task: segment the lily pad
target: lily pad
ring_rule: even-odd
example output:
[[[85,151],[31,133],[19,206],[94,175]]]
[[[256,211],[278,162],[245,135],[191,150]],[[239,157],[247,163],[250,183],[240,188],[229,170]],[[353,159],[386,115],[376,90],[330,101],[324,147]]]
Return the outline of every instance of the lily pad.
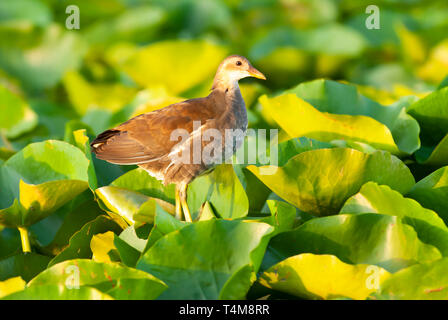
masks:
[[[425,153],[423,152],[419,153],[420,149],[416,153],[416,158],[418,162],[425,165],[437,167],[444,166],[448,165],[448,133],[442,139],[434,148],[430,148],[431,151],[426,155],[420,155]]]
[[[90,246],[91,239],[96,234],[112,231],[118,234],[122,231],[122,228],[115,222],[111,219],[103,215],[99,215],[96,219],[85,224],[82,229],[77,232],[70,238],[68,246],[50,261],[48,265],[52,266],[56,264],[67,260],[85,258],[92,258],[92,252]]]
[[[130,76],[135,82],[144,87],[164,86],[173,94],[178,94],[183,92],[204,81],[213,77],[217,67],[224,58],[227,50],[220,46],[203,41],[170,40],[151,44],[142,48],[126,60],[120,68]]]
[[[249,202],[244,189],[234,171],[232,165],[228,164],[223,164],[218,166],[211,172],[195,179],[188,187],[187,192],[187,201],[191,212],[197,215],[202,205],[205,201],[209,201],[216,214],[223,218],[240,218],[247,215],[249,207]]]
[[[144,170],[140,168],[136,168],[122,175],[112,182],[111,186],[132,190],[147,196],[157,198],[175,204],[175,185],[173,184],[166,186],[163,185],[162,182],[151,176]]]
[[[0,298],[4,297],[15,292],[23,290],[25,288],[26,282],[20,277],[14,277],[3,281],[0,281]]]
[[[393,215],[401,218],[403,223],[407,224],[413,227],[417,233],[418,237],[424,242],[432,245],[438,248],[444,257],[448,255],[448,228],[440,217],[434,211],[424,208],[415,200],[403,197],[399,192],[393,190],[387,186],[382,186],[372,182],[367,182],[361,189],[359,193],[348,199],[341,210],[341,214],[346,213],[377,213]]]
[[[112,300],[112,297],[94,288],[88,287],[83,287],[75,290],[73,289],[69,289],[64,285],[46,285],[42,286],[38,286],[27,288],[25,290],[14,293],[2,298],[2,300]]]
[[[18,253],[20,254],[13,255],[7,258],[0,260],[0,281],[6,280],[6,279],[19,276],[26,281],[30,280],[46,268],[50,260],[50,258],[46,256],[34,253]]]
[[[318,216],[334,214],[338,213],[343,204],[349,197],[357,192],[366,181],[374,181],[380,184],[385,184],[402,193],[408,192],[415,183],[414,179],[408,168],[397,158],[386,152],[380,151],[370,154],[366,154],[353,149],[339,148],[322,149],[303,152],[292,158],[282,167],[272,167],[274,174],[263,175],[261,169],[268,167],[248,167],[254,174],[274,192],[283,199],[296,206],[301,210]]]
[[[0,211],[0,220],[3,225],[11,227],[28,226],[44,218],[88,188],[88,171],[89,161],[79,149],[64,142],[52,140],[31,144],[7,160],[0,168],[0,186],[2,190],[0,197]]]
[[[306,253],[288,258],[271,267],[262,274],[259,280],[261,284],[269,288],[296,296],[300,298],[315,299],[321,299],[348,298],[360,300],[365,299],[372,293],[376,291],[384,280],[390,277],[390,273],[384,269],[379,267],[366,264],[360,264],[352,265],[343,262],[333,255],[317,255]]]
[[[385,106],[360,94],[355,86],[328,80],[319,79],[301,84],[283,93],[287,94],[293,93],[299,98],[305,101],[310,105],[300,103],[300,107],[305,108],[309,116],[318,117],[323,121],[326,117],[343,122],[339,125],[331,125],[336,129],[335,133],[340,134],[349,132],[359,135],[364,139],[370,139],[365,133],[371,130],[372,138],[383,136],[379,141],[387,141],[389,145],[391,133],[396,148],[405,153],[411,154],[420,147],[419,132],[419,125],[416,120],[406,113],[406,108],[416,100],[412,97],[405,97],[393,104]],[[295,123],[296,127],[310,127],[311,120],[306,117],[292,117],[290,113],[282,113],[281,109],[275,112],[279,114],[278,121],[286,121],[291,118],[298,119],[301,123]],[[349,127],[342,125],[349,119],[355,120],[355,125],[351,129],[351,121]],[[364,130],[356,125],[356,121],[365,123]],[[377,121],[367,120],[360,116],[367,116]],[[284,129],[289,128],[293,132],[294,128],[286,124]],[[377,122],[386,126],[386,128],[381,127]],[[294,110],[291,106],[288,110]],[[268,97],[263,99],[269,101]],[[299,104],[295,103],[297,109]],[[270,107],[266,102],[265,106]],[[310,109],[309,105],[315,108]],[[283,127],[282,122],[278,123]]]
[[[272,238],[268,248],[268,252],[263,262],[263,268],[269,267],[288,257],[302,253],[329,254],[337,256],[343,262],[353,264],[371,264],[379,266],[391,272],[407,267],[416,263],[432,261],[439,259],[441,255],[438,249],[419,240],[415,231],[412,227],[401,222],[399,217],[380,214],[343,214],[334,216],[311,219],[294,230],[282,233]]]
[[[264,108],[267,108],[275,121],[292,137],[300,137],[304,136],[322,141],[330,141],[338,139],[344,139],[366,143],[377,149],[386,150],[397,155],[400,151],[395,144],[394,140],[390,131],[386,126],[374,119],[363,115],[350,115],[332,114],[325,112],[321,112],[304,100],[301,99],[292,93],[288,93],[272,98],[265,96],[260,97],[260,101]]]
[[[108,295],[116,299],[125,299],[129,300],[136,299],[143,299],[148,300],[157,298],[166,288],[166,285],[161,281],[148,273],[121,265],[118,263],[102,263],[84,259],[75,259],[56,264],[42,272],[28,283],[28,288],[52,285],[64,285],[68,284],[72,286],[87,287],[93,287]],[[73,282],[78,279],[78,283]]]
[[[159,297],[162,299],[243,299],[250,286],[256,279],[255,274],[259,267],[269,236],[273,229],[268,224],[233,220],[213,220],[203,221],[190,224],[159,239],[143,256],[137,264],[137,268],[149,272],[162,280],[168,285],[168,289]]]
[[[174,214],[175,208],[172,204],[156,198],[152,198],[137,192],[122,188],[111,186],[105,186],[94,191],[103,206],[105,207],[107,211],[120,216],[129,224],[137,223],[139,225],[146,223],[153,223],[156,207],[156,203],[167,211]]]
[[[415,184],[406,196],[416,199],[423,207],[434,210],[444,220],[445,224],[448,224],[448,167],[446,166],[435,171]]]
[[[437,143],[448,133],[448,112],[446,107],[446,103],[448,100],[448,87],[444,87],[419,100],[407,108],[408,113],[417,119],[422,129],[422,133],[427,140]]]
[[[32,130],[38,123],[36,114],[22,98],[7,89],[7,88],[0,84],[0,132],[4,131],[7,138],[15,138],[26,132]]]
[[[39,37],[40,41],[33,46],[23,49],[19,47],[3,47],[0,53],[0,67],[12,75],[18,78],[25,87],[31,90],[40,90],[52,87],[57,84],[67,70],[71,69],[75,69],[80,65],[81,59],[86,51],[86,45],[82,38],[75,32],[66,31],[63,27],[56,24],[52,24],[44,29],[44,33]]]
[[[444,300],[448,299],[448,277],[446,271],[448,267],[448,258],[445,258],[432,262],[425,263],[414,265],[408,268],[401,270],[390,277],[382,284],[380,292],[373,295],[373,298],[378,299],[409,300]]]

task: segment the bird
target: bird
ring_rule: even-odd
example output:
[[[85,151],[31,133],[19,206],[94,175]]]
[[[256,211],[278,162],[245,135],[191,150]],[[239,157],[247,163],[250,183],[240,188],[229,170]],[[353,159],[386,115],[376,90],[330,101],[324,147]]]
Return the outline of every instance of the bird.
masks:
[[[137,165],[143,169],[150,175],[161,181],[165,186],[172,183],[176,184],[175,193],[175,217],[192,223],[191,213],[187,204],[187,185],[197,177],[209,172],[218,164],[227,159],[241,146],[248,124],[247,111],[238,83],[240,79],[251,77],[266,80],[265,75],[251,65],[248,59],[240,55],[232,55],[225,58],[218,67],[208,97],[195,98],[172,104],[157,110],[139,115],[113,128],[100,133],[90,144],[91,150],[97,158],[114,164],[125,165]],[[229,132],[233,132],[234,136],[225,136]]]

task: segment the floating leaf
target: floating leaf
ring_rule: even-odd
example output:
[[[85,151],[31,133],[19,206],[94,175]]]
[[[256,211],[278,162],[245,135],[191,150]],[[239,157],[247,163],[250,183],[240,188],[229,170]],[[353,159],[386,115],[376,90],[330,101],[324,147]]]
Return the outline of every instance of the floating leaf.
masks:
[[[3,225],[11,227],[28,226],[44,218],[75,197],[87,188],[89,162],[79,149],[64,142],[52,140],[31,144],[7,160],[0,168],[0,186],[2,190],[0,197],[0,208],[5,208],[0,211],[0,220]]]
[[[417,264],[402,270],[394,274],[382,283],[381,290],[378,294],[373,295],[373,298],[380,299],[403,300],[444,300],[448,299],[448,279],[446,271],[448,267],[448,259],[444,258],[433,262]]]
[[[108,263],[114,261],[120,261],[118,252],[115,247],[114,242],[115,234],[111,231],[107,231],[107,232],[94,235],[91,240],[90,246],[92,253],[92,260],[98,262]]]
[[[90,247],[90,243],[92,238],[95,234],[103,233],[108,231],[112,231],[119,234],[122,230],[120,226],[115,222],[111,219],[103,215],[101,215],[94,220],[84,225],[82,229],[75,233],[70,239],[68,246],[49,262],[49,266],[52,266],[62,261],[80,258],[92,258],[92,252]]]
[[[276,47],[291,47],[311,53],[322,53],[332,55],[347,56],[347,57],[359,55],[364,49],[366,44],[362,36],[356,31],[351,28],[337,24],[330,24],[318,28],[305,31],[300,30],[280,29],[274,30],[253,46],[249,54],[255,61],[272,52]]]
[[[271,115],[278,124],[287,132],[289,136],[298,137],[304,136],[322,141],[329,141],[339,139],[344,139],[363,142],[381,150],[386,150],[395,154],[399,153],[391,133],[387,127],[374,119],[363,115],[350,115],[330,114],[326,112],[321,112],[305,101],[301,99],[294,94],[290,93],[281,95],[273,98],[261,97],[260,101],[264,108],[268,109]],[[296,122],[300,119],[300,123]]]
[[[444,256],[448,255],[448,229],[442,219],[433,211],[422,207],[419,203],[412,199],[405,198],[398,192],[391,189],[387,186],[381,186],[373,182],[368,182],[363,186],[359,192],[348,200],[341,209],[340,213],[377,213],[393,215],[401,218],[403,222],[413,227],[417,233],[418,237],[424,242],[432,245],[438,248]]]
[[[126,41],[146,41],[151,38],[165,18],[165,11],[151,5],[149,6],[140,6],[127,8],[124,12],[111,19],[104,19],[90,26],[86,32],[86,37],[89,42],[97,44],[105,44],[113,42]]]
[[[254,221],[267,223],[274,227],[274,231],[272,236],[276,234],[292,230],[296,226],[296,222],[297,217],[296,208],[292,206],[285,202],[276,200],[267,200],[267,204],[270,210],[271,215],[263,218],[254,217],[250,217],[244,218],[250,221]]]
[[[7,138],[15,138],[26,132],[32,130],[37,124],[37,116],[36,114],[23,99],[7,89],[7,88],[0,84],[0,133],[4,131]]]
[[[331,117],[338,115],[344,115],[345,117],[337,117],[334,119],[359,119],[356,117],[352,118],[346,116],[365,116],[370,117],[385,125],[392,135],[394,141],[399,150],[405,153],[412,153],[419,148],[420,144],[419,135],[419,125],[416,120],[406,113],[405,107],[413,103],[416,99],[412,97],[405,97],[393,104],[385,106],[360,94],[355,86],[328,80],[321,79],[303,83],[285,92],[285,94],[292,93],[296,95],[324,114],[331,113]],[[297,118],[297,119],[305,122],[295,126],[305,125],[309,126],[307,119]],[[378,132],[374,131],[370,134],[378,135]],[[370,127],[364,129],[368,131]],[[361,132],[359,134],[363,132],[360,127]]]
[[[136,88],[128,87],[118,83],[110,84],[92,84],[88,82],[78,73],[74,71],[70,71],[64,74],[63,83],[66,90],[70,101],[79,115],[85,115],[89,109],[104,109],[110,111],[115,111],[122,107],[130,101],[136,93]]]
[[[446,87],[441,89],[437,90],[408,107],[408,113],[417,119],[422,129],[422,133],[424,134],[424,138],[432,142],[439,142],[448,132],[448,112],[446,106],[446,101],[448,101],[448,87]]]
[[[50,260],[50,258],[46,256],[34,253],[18,253],[20,254],[13,255],[7,258],[0,260],[0,281],[6,280],[6,279],[19,276],[26,281],[28,281],[46,268]]]
[[[139,226],[143,223],[153,223],[156,208],[156,204],[160,205],[166,211],[174,214],[175,208],[172,204],[156,198],[152,198],[137,192],[112,186],[105,186],[94,191],[108,211],[118,215],[124,219],[129,224],[137,223]]]
[[[437,170],[421,180],[416,184],[412,188],[407,195],[408,196],[418,201],[420,204],[426,208],[434,210],[444,220],[445,224],[448,224],[448,167],[444,167]]]
[[[190,222],[180,221],[175,218],[171,215],[165,212],[160,206],[156,205],[156,213],[155,218],[154,225],[149,235],[148,240],[145,247],[143,252],[147,252],[150,247],[158,240],[167,234],[180,229],[185,226],[190,224]]]
[[[382,268],[373,265],[361,264],[352,265],[343,262],[333,255],[317,255],[304,253],[289,258],[273,266],[263,273],[259,280],[261,284],[269,288],[291,294],[300,298],[315,299],[330,299],[347,297],[348,298],[361,300],[366,298],[372,293],[376,291],[384,280],[390,276],[390,273]]]
[[[223,164],[216,167],[212,172],[197,178],[188,186],[187,193],[187,200],[191,213],[198,213],[200,208],[205,201],[209,201],[213,208],[216,214],[223,218],[238,218],[246,216],[248,212],[249,203],[245,192],[240,182],[233,169],[232,165],[228,164]]]
[[[423,155],[422,157],[423,151],[421,154],[417,151],[415,155],[418,162],[425,165],[437,167],[444,166],[448,165],[448,133],[442,139],[436,146],[435,148],[431,149],[429,155]],[[428,150],[423,150],[426,151]]]
[[[46,28],[41,38],[41,42],[36,44],[32,47],[23,50],[16,47],[3,47],[0,51],[0,68],[2,68],[12,75],[20,79],[24,86],[33,90],[40,90],[52,87],[57,84],[67,70],[74,69],[78,67],[86,50],[85,43],[76,32],[66,31],[57,24],[53,24]]]
[[[84,202],[79,203],[77,202],[71,203],[67,208],[63,207],[57,211],[55,215],[59,215],[59,210],[62,210],[61,215],[61,223],[59,229],[55,231],[54,236],[49,244],[45,246],[45,250],[53,255],[59,254],[69,243],[70,238],[86,224],[95,219],[100,215],[104,213],[98,206],[97,202],[93,198],[92,194],[89,194],[91,198]],[[41,231],[48,233],[48,227]],[[32,233],[37,225],[37,224],[31,228]],[[54,225],[50,224],[50,227],[54,229]]]
[[[88,287],[84,287],[77,289],[70,289],[63,285],[44,285],[42,286],[38,286],[27,288],[25,290],[17,292],[2,298],[4,300],[112,300],[111,296],[105,294],[98,290],[94,288]]]
[[[218,220],[201,221],[186,226],[177,231],[168,234],[156,242],[143,256],[137,264],[137,268],[149,272],[167,283],[168,289],[159,297],[163,299],[243,299],[255,278],[255,273],[258,269],[268,240],[268,235],[272,232],[273,228],[266,224],[253,222]]]
[[[217,67],[226,55],[226,50],[222,47],[203,41],[165,41],[152,44],[141,49],[133,55],[120,67],[135,80],[140,85],[146,87],[151,87],[163,85],[173,94],[181,93],[204,81],[213,77]]]
[[[111,186],[132,190],[147,196],[157,198],[174,204],[175,200],[175,185],[171,184],[165,187],[162,182],[151,176],[144,170],[140,168],[136,168],[122,175],[112,182]]]
[[[6,296],[15,292],[23,290],[25,287],[25,281],[20,277],[15,277],[2,281],[0,281],[0,298]]]
[[[257,177],[279,196],[297,207],[303,211],[317,215],[325,215],[336,214],[347,199],[358,191],[365,182],[374,181],[380,184],[385,184],[402,193],[406,193],[415,184],[414,179],[409,170],[399,159],[383,151],[378,151],[372,154],[367,154],[351,149],[334,148],[315,150],[301,153],[293,157],[282,167],[258,167],[252,166],[248,167]],[[273,169],[267,174],[263,175],[262,169]]]
[[[134,226],[128,226],[118,237],[114,234],[114,240],[113,242],[114,246],[118,252],[121,260],[124,264],[131,267],[135,267],[139,258],[144,250],[148,240],[140,238],[137,234]]]
[[[74,286],[85,287],[93,287],[108,295],[116,299],[125,299],[129,300],[136,299],[155,299],[166,289],[166,285],[161,281],[153,276],[145,272],[123,266],[117,263],[103,263],[85,259],[75,259],[56,264],[42,272],[28,283],[28,288],[38,288],[42,286],[53,285],[69,285],[76,291]],[[80,281],[77,283],[73,282]]]
[[[302,253],[327,254],[335,255],[343,262],[354,264],[374,264],[392,272],[420,262],[433,261],[441,257],[440,252],[433,246],[421,242],[413,228],[408,225],[402,223],[398,217],[380,214],[345,214],[333,216],[311,219],[294,230],[282,233],[272,238],[268,248],[268,252],[263,263],[263,267],[268,267],[288,257]]]

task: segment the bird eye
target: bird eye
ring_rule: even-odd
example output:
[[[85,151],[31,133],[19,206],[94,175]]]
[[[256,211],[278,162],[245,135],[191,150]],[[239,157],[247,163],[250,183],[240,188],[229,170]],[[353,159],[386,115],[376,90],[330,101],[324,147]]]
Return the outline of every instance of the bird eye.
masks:
[[[237,66],[241,66],[242,64],[242,62],[241,61],[237,61],[236,64]]]

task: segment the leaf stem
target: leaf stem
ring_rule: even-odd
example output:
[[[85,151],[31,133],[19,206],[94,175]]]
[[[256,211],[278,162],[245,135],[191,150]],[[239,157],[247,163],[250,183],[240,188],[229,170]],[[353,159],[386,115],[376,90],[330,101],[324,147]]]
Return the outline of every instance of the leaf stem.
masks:
[[[18,229],[20,233],[22,245],[22,251],[25,253],[31,252],[31,248],[30,244],[28,231],[27,228],[23,227],[18,227]]]
[[[11,144],[9,140],[7,139],[6,135],[3,130],[0,130],[0,137],[2,141],[6,148],[12,151],[14,150],[14,149]]]

